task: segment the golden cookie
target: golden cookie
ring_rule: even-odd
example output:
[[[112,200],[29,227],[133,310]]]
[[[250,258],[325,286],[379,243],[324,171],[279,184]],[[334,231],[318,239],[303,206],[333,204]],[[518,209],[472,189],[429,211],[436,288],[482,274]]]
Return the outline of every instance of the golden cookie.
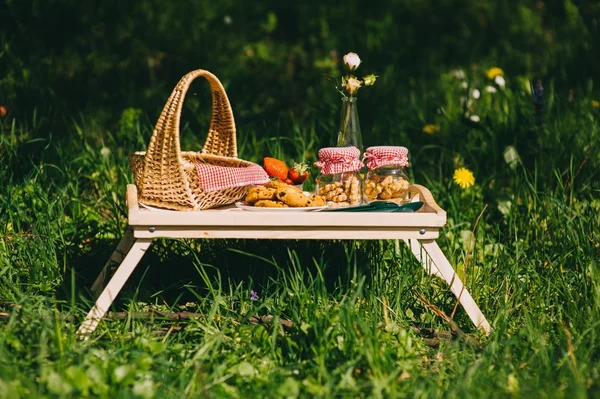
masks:
[[[260,200],[270,200],[274,199],[275,192],[277,191],[273,188],[269,188],[261,186],[250,187],[247,193],[245,199],[248,203],[253,204]]]
[[[256,207],[261,207],[280,208],[284,208],[289,207],[288,205],[282,202],[273,200],[259,200],[253,205]]]
[[[270,188],[278,189],[282,187],[292,187],[278,179],[273,179],[265,185],[265,187]]]
[[[324,206],[326,205],[326,201],[325,200],[322,196],[318,195],[313,195],[309,197],[311,203],[309,206],[313,207]]]
[[[291,186],[277,188],[276,198],[281,201],[292,207],[305,207],[310,206],[311,201],[307,196],[302,193],[302,191],[295,187]]]

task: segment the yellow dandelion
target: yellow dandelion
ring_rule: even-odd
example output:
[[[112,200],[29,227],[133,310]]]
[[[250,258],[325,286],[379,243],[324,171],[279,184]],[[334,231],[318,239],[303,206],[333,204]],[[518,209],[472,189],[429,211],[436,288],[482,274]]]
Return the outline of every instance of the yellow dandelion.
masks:
[[[486,73],[488,79],[492,80],[496,78],[498,76],[504,76],[504,73],[502,69],[498,67],[493,67],[489,69],[488,69]]]
[[[466,189],[472,186],[475,182],[475,178],[472,171],[468,169],[464,168],[460,168],[455,170],[453,176],[454,182],[460,186],[461,188]]]
[[[439,126],[434,124],[428,124],[423,127],[422,131],[427,134],[431,135],[432,134],[438,133],[440,130]]]
[[[600,108],[600,102],[596,100],[592,100],[592,107],[595,108]]]

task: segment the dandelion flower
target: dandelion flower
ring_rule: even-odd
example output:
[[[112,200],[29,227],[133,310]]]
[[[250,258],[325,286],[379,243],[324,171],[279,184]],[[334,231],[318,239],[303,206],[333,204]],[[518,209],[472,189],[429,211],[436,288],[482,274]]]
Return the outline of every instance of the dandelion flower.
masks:
[[[423,133],[431,134],[438,133],[439,133],[440,129],[441,128],[437,125],[434,125],[431,124],[423,126]]]
[[[427,134],[431,135],[439,132],[440,130],[439,126],[434,124],[428,124],[423,127],[422,131]]]
[[[492,80],[496,78],[498,76],[503,76],[504,74],[503,70],[501,68],[495,67],[491,67],[493,68],[488,69],[486,73],[488,79]]]
[[[593,108],[600,108],[600,102],[596,100],[592,100],[592,102],[591,103]]]
[[[462,188],[466,189],[474,185],[475,181],[475,178],[471,170],[464,168],[455,169],[453,177],[454,182]]]

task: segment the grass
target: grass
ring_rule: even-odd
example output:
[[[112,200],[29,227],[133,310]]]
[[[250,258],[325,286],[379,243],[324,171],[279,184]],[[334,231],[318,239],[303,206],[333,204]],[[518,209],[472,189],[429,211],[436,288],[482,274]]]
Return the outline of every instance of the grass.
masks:
[[[132,179],[127,163],[128,152],[143,149],[150,137],[153,117],[134,109],[125,109],[118,127],[107,129],[82,116],[72,121],[69,134],[56,134],[44,116],[0,123],[0,313],[0,398],[35,397],[467,397],[593,397],[599,394],[600,322],[600,222],[598,134],[600,114],[591,104],[593,92],[579,89],[571,103],[550,85],[546,89],[546,124],[537,127],[526,80],[507,76],[508,87],[495,95],[486,92],[470,111],[482,118],[478,124],[465,117],[460,86],[447,74],[433,86],[399,99],[406,106],[394,114],[383,107],[372,123],[363,124],[366,144],[405,144],[411,151],[413,181],[428,186],[450,217],[439,242],[494,328],[489,338],[474,330],[460,306],[453,319],[470,338],[442,340],[433,348],[414,328],[448,331],[450,327],[420,297],[450,315],[457,301],[441,281],[427,275],[401,244],[385,241],[158,241],[144,258],[114,307],[131,313],[149,310],[198,313],[198,317],[181,321],[127,318],[104,320],[89,341],[78,341],[74,333],[93,299],[87,289],[117,243],[125,226],[124,188]],[[255,161],[268,154],[288,159],[312,159],[338,121],[315,116],[307,118],[280,117],[278,123],[238,125],[241,157]],[[453,168],[466,165],[475,172],[476,186],[463,191],[451,182]],[[203,137],[193,128],[206,120],[187,120],[182,133],[182,148],[199,148]],[[512,167],[504,159],[504,150],[513,147],[521,157]],[[424,123],[437,123],[441,131],[431,136],[420,131]],[[273,323],[250,323],[252,317],[273,316]],[[250,290],[258,291],[258,300],[250,301]],[[291,329],[279,319],[294,322]],[[487,205],[478,225],[474,223]]]

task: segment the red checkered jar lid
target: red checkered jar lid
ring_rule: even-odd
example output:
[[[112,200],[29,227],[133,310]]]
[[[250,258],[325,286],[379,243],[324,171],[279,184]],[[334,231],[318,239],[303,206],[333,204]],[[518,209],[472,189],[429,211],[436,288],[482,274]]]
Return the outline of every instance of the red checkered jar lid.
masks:
[[[326,175],[343,173],[348,172],[356,172],[360,170],[363,165],[362,161],[360,159],[360,152],[356,147],[352,146],[353,147],[329,147],[320,149],[318,153],[319,159],[314,165],[321,169],[321,173]]]
[[[376,146],[367,148],[362,159],[366,161],[366,165],[369,170],[372,170],[382,166],[391,164],[400,166],[401,167],[409,167],[408,156],[408,149],[401,146]]]

